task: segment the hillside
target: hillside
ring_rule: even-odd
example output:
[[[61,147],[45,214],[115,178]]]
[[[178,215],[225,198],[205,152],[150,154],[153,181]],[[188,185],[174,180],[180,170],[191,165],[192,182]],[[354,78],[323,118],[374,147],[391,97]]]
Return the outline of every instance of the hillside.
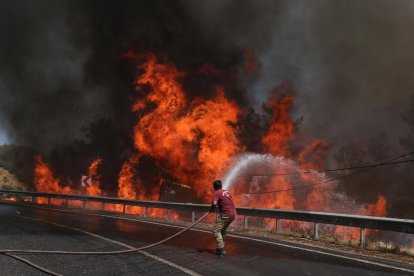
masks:
[[[33,178],[34,156],[36,155],[36,151],[29,147],[14,145],[2,145],[0,148],[0,186],[7,186],[11,185],[16,188],[32,190],[33,186]]]
[[[15,190],[27,190],[28,188],[27,184],[25,184],[19,180],[16,176],[4,168],[0,166],[0,189]]]

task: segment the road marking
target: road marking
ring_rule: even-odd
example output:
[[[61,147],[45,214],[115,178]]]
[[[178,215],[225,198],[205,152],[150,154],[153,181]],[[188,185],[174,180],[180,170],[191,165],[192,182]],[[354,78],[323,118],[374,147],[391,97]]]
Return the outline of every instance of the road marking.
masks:
[[[135,249],[135,247],[133,247],[127,244],[93,233],[78,228],[47,221],[45,221],[26,216],[22,215],[16,215],[12,213],[0,212],[0,213],[5,214],[7,214],[19,217],[44,223],[54,225],[60,227],[65,228],[76,231],[95,237],[118,245],[122,247],[125,247],[129,249]],[[169,261],[160,257],[149,253],[145,251],[137,251],[137,252],[170,266],[175,268],[189,275],[196,276],[201,276],[201,274],[196,273],[196,272],[176,264]],[[52,210],[57,210],[55,209],[49,209]]]
[[[334,257],[346,259],[362,263],[373,265],[396,270],[405,272],[414,273],[414,270],[406,268],[385,264],[373,261],[366,260],[354,257],[345,256],[338,254],[321,251],[320,250],[307,248],[291,245],[270,241],[262,240],[260,239],[241,236],[234,234],[227,234],[227,236],[242,239],[254,241],[263,243],[277,245],[283,247],[305,251],[311,252]],[[185,228],[184,226],[174,225],[158,222],[154,222],[132,218],[128,218],[119,216],[82,212],[67,210],[43,207],[39,207],[35,206],[35,208],[57,211],[76,214],[112,218],[125,220],[141,222],[145,223],[165,226],[175,228]],[[191,229],[191,231],[195,231],[199,232],[210,233],[210,231],[198,229]],[[31,208],[29,206],[22,206]]]
[[[48,275],[57,276],[63,276],[63,275],[52,271],[36,264],[28,260],[16,255],[5,253],[4,253],[1,255],[7,256],[14,259],[19,261],[31,267]]]
[[[414,273],[414,270],[409,269],[381,263],[373,261],[365,260],[356,258],[328,252],[318,250],[291,245],[270,241],[263,240],[255,238],[241,236],[234,234],[227,234],[227,236],[242,239],[271,244],[289,248],[294,249],[306,251],[320,254],[325,255],[351,260],[364,263],[393,269],[406,272]],[[113,218],[141,222],[158,225],[167,226],[175,228],[186,228],[182,226],[166,224],[167,223],[153,222],[144,220],[107,215],[100,214],[96,214],[88,213],[88,215],[97,215],[97,216]],[[207,233],[211,233],[210,231],[198,229],[190,229],[191,231],[195,231]],[[73,212],[81,214],[83,213],[77,212]]]
[[[385,264],[373,261],[366,260],[327,252],[314,249],[307,248],[291,245],[270,241],[262,240],[260,239],[241,236],[234,234],[227,234],[227,236],[264,243],[276,245],[293,249],[311,252],[329,256],[341,258],[363,263],[392,269],[405,272],[414,273],[414,270],[406,268]],[[125,220],[141,222],[175,228],[186,228],[178,225],[172,225],[164,223],[158,222],[154,222],[143,220],[109,215],[89,213],[86,213],[87,215],[105,217]],[[84,214],[81,212],[77,212],[65,210],[53,209],[49,210],[54,210],[71,213],[80,214]],[[191,231],[195,231],[199,232],[210,233],[210,231],[198,229],[191,229]],[[44,209],[49,209],[48,207]]]

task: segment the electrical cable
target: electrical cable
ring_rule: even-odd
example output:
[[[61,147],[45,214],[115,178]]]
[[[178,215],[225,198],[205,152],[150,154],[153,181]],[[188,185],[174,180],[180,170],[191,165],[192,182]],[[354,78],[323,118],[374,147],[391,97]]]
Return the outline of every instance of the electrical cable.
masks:
[[[143,246],[141,247],[123,250],[105,251],[61,251],[39,250],[33,250],[11,249],[6,249],[0,250],[0,253],[5,254],[9,253],[18,254],[48,254],[71,255],[115,255],[122,254],[131,253],[154,247],[161,244],[166,242],[174,238],[193,227],[199,223],[211,213],[206,213],[200,218],[196,221],[180,231],[162,240],[152,244]]]
[[[286,173],[278,173],[264,174],[260,174],[248,175],[251,176],[289,176],[293,175],[310,174],[316,173],[331,172],[360,169],[367,168],[371,168],[375,167],[386,166],[405,163],[409,163],[414,162],[414,159],[411,159],[407,160],[399,161],[387,163],[380,163],[372,164],[357,166],[341,168],[332,169],[314,170],[298,172]]]
[[[299,189],[311,187],[331,182],[337,180],[343,179],[348,177],[362,173],[386,164],[391,163],[394,161],[410,155],[414,154],[414,150],[410,152],[406,153],[395,157],[391,159],[384,162],[378,163],[365,168],[361,170],[344,175],[338,177],[332,178],[326,180],[311,184],[302,186],[298,186],[287,189],[260,192],[244,193],[234,194],[235,196],[246,195],[255,195],[266,194],[284,192],[291,191]]]
[[[410,152],[406,153],[393,158],[390,160],[383,162],[358,166],[345,167],[341,168],[329,169],[315,170],[311,170],[299,172],[285,173],[276,173],[264,174],[244,175],[247,176],[290,176],[295,175],[308,174],[328,172],[332,172],[349,170],[362,169],[369,169],[377,167],[394,165],[414,162],[414,159],[405,160],[393,162],[394,161],[410,155],[414,154],[414,150]],[[189,189],[193,188],[188,185],[172,181],[162,176],[165,181],[175,185],[183,187]],[[339,177],[332,180],[342,179],[342,177]],[[242,193],[245,194],[257,194],[255,193]],[[349,176],[356,174],[354,173],[350,173]],[[297,188],[306,187],[306,186],[302,186]],[[240,194],[234,194],[237,195],[242,195]],[[285,191],[289,191],[289,189]],[[263,192],[266,193],[268,192]]]

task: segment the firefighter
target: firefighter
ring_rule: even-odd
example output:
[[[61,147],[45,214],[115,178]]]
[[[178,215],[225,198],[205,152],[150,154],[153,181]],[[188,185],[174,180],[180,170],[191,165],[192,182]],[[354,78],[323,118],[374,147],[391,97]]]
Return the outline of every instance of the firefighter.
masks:
[[[225,255],[224,245],[224,235],[225,237],[227,227],[233,222],[237,214],[232,198],[230,194],[227,190],[222,189],[222,184],[221,180],[215,180],[213,183],[214,191],[215,189],[213,200],[210,211],[212,213],[217,205],[220,213],[213,228],[213,233],[215,237],[217,244],[216,254],[221,255]]]

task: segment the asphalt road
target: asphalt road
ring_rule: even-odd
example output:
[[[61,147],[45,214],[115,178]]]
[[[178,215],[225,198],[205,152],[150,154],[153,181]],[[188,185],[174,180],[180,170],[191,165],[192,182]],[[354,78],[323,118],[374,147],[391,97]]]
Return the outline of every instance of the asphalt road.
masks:
[[[227,256],[221,257],[214,255],[215,243],[212,234],[198,231],[189,231],[166,243],[150,249],[142,253],[130,253],[121,255],[99,256],[35,255],[19,255],[35,263],[60,274],[68,275],[191,275],[316,275],[410,275],[409,272],[398,271],[389,267],[376,265],[355,260],[355,256],[344,256],[350,258],[344,258],[318,252],[310,248],[299,249],[288,244],[279,245],[234,237],[228,237],[226,241]],[[105,217],[84,215],[0,203],[0,249],[31,249],[81,251],[104,251],[125,249],[129,246],[137,247],[156,242],[177,232],[180,229],[163,225]],[[41,275],[43,274],[26,265],[0,254],[0,275]],[[391,262],[384,262],[390,266],[402,266],[410,269],[414,268]],[[83,230],[84,232],[63,227],[62,225]],[[378,261],[373,258],[367,261]]]

